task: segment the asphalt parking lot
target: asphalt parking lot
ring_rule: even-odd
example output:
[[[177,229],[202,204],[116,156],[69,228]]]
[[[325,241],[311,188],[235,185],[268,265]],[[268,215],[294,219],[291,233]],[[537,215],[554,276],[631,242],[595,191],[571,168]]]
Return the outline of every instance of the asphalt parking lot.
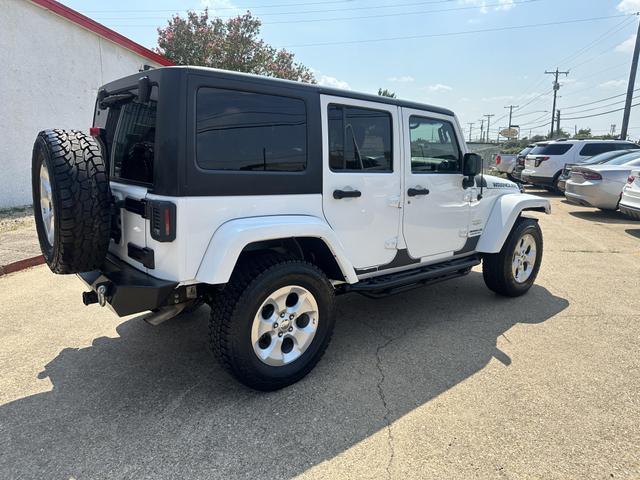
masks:
[[[0,478],[96,479],[101,478],[407,478],[640,478],[640,224],[620,215],[570,205],[553,195],[553,214],[539,215],[545,241],[543,265],[536,286],[524,297],[506,300],[489,292],[477,270],[464,278],[380,300],[348,295],[340,298],[336,333],[324,359],[309,376],[289,389],[268,394],[251,391],[236,383],[215,363],[206,346],[208,308],[152,328],[138,317],[119,319],[105,309],[81,305],[82,284],[74,277],[53,276],[45,265],[0,278]]]

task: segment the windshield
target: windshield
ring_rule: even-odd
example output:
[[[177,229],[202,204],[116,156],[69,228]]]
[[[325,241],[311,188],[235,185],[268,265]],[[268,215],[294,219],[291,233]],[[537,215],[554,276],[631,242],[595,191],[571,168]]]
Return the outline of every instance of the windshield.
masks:
[[[593,156],[581,164],[585,165],[592,165],[599,164],[608,163],[617,157],[633,152],[630,150],[620,150],[618,151],[612,151]]]
[[[538,145],[531,150],[530,155],[562,155],[569,151],[572,148],[573,144],[561,143],[556,144]]]

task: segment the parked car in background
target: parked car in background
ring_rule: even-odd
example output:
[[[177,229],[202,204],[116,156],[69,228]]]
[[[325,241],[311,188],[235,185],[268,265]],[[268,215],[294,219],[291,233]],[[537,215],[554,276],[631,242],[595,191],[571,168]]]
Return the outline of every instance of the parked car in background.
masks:
[[[535,144],[530,144],[532,145],[528,145],[516,155],[516,158],[514,168],[511,173],[509,178],[513,181],[520,182],[521,180],[521,173],[524,168],[524,164],[526,156],[535,146]]]
[[[572,168],[570,178],[566,183],[565,196],[570,202],[585,206],[608,210],[617,210],[621,197],[623,187],[634,167],[640,167],[640,150],[620,156],[604,164],[587,166],[576,166]]]
[[[618,140],[602,140],[560,139],[543,144],[539,144],[528,153],[525,162],[525,168],[522,172],[521,177],[523,181],[552,190],[558,190],[558,180],[565,164],[581,163],[587,159],[599,154],[615,150],[640,149],[640,145],[628,141]]]
[[[516,158],[516,154],[510,154],[498,153],[495,158],[495,169],[499,172],[507,174],[509,178],[515,166]]]
[[[625,214],[637,220],[640,220],[640,169],[633,169],[631,172],[623,189],[620,204],[620,211]]]
[[[558,189],[564,193],[566,181],[571,177],[571,168],[575,166],[582,166],[604,164],[618,157],[627,153],[633,152],[633,150],[613,150],[615,151],[606,152],[592,157],[580,163],[566,164],[565,165],[559,178],[557,184]]]

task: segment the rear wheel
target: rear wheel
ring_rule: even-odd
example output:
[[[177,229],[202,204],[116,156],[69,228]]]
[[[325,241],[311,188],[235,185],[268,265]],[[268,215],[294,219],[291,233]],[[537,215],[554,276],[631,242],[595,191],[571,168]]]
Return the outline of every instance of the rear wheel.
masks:
[[[223,365],[235,378],[249,387],[267,391],[282,388],[298,381],[311,371],[322,356],[330,340],[334,326],[334,294],[332,285],[322,271],[312,264],[275,255],[269,255],[246,259],[238,265],[228,284],[215,297],[211,305],[210,340],[212,349]]]
[[[108,177],[100,149],[93,138],[79,131],[47,130],[39,133],[34,145],[32,159],[32,185],[34,212],[37,234],[44,258],[53,272],[62,274],[83,272],[98,268],[105,258],[110,238],[110,194]]]
[[[533,219],[520,217],[511,231],[499,253],[485,255],[483,259],[483,275],[486,285],[493,291],[501,295],[514,297],[522,295],[530,289],[536,278],[540,267],[543,250],[542,234],[538,223]]]

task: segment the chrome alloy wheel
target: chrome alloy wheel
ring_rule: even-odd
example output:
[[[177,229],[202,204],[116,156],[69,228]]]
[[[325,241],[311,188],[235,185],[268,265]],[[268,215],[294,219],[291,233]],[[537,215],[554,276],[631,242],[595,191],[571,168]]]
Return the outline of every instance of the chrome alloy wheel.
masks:
[[[55,221],[53,207],[53,197],[49,173],[48,169],[44,161],[41,164],[39,177],[40,181],[40,206],[44,228],[49,245],[53,247],[55,228]]]
[[[310,346],[316,333],[318,324],[318,305],[313,295],[306,289],[300,286],[292,285],[278,289],[274,292],[263,302],[254,318],[251,333],[251,341],[255,353],[261,361],[271,366],[281,366],[289,364],[299,358]]]
[[[535,239],[532,235],[527,233],[521,237],[517,243],[513,254],[512,263],[512,273],[514,278],[517,283],[523,283],[527,281],[531,275],[535,265],[537,252]]]

